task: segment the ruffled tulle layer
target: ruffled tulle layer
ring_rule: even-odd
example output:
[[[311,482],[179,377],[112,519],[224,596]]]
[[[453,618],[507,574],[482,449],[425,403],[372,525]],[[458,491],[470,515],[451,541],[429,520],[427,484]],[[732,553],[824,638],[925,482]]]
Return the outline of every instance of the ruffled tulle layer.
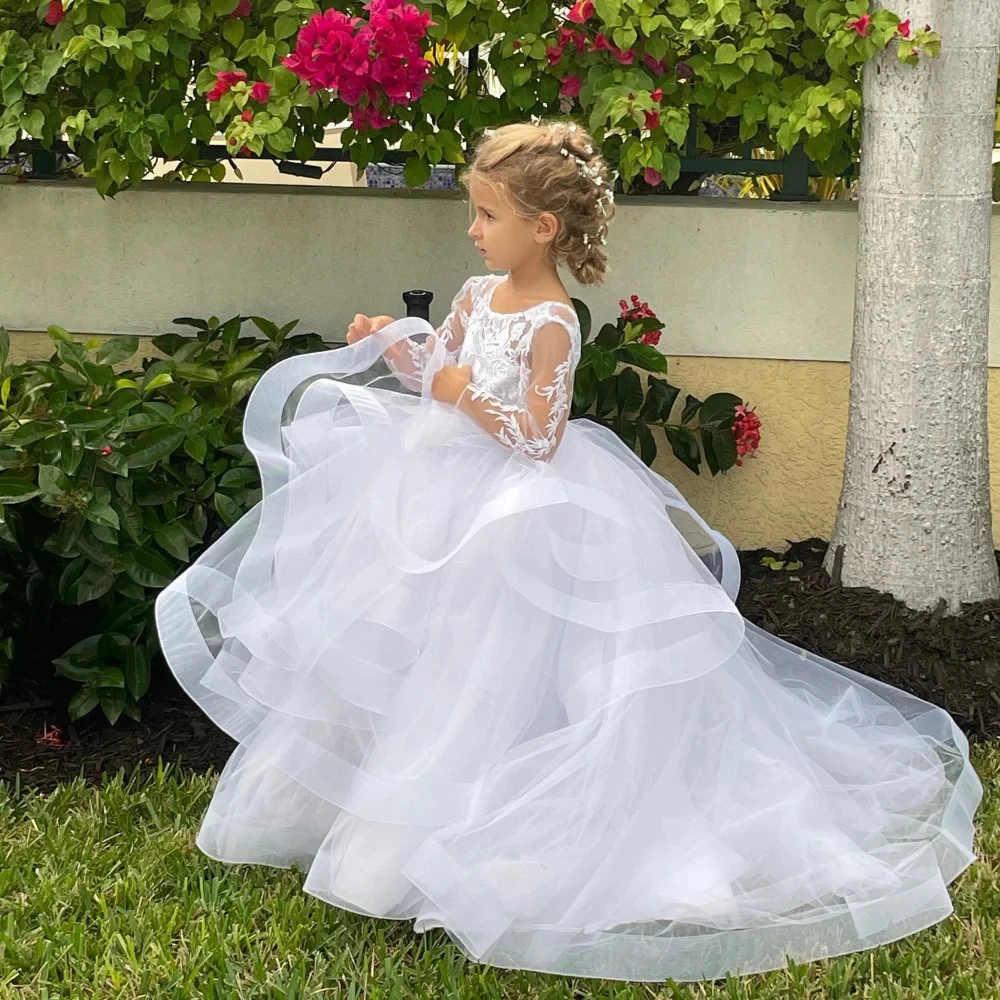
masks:
[[[247,409],[246,436],[264,475],[265,499],[160,595],[156,616],[165,655],[185,690],[240,744],[224,770],[198,836],[198,846],[215,859],[304,868],[306,891],[347,910],[443,927],[469,957],[495,965],[602,978],[692,980],[759,971],[872,947],[930,926],[953,911],[947,885],[974,860],[972,820],[982,794],[963,735],[945,710],[787,644],[745,623],[733,604],[739,576],[733,549],[611,433],[588,421],[572,421],[552,462],[535,462],[510,451],[451,408],[403,391],[377,364],[378,349],[427,331],[410,321],[352,348],[286,361],[264,376]]]

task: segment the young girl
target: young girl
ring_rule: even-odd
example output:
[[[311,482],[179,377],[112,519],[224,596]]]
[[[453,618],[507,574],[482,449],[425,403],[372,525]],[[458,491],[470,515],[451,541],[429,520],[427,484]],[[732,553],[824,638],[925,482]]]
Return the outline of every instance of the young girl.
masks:
[[[156,615],[165,654],[186,691],[240,744],[223,771],[196,841],[204,853],[227,862],[303,867],[306,891],[343,909],[445,929],[469,957],[495,965],[603,978],[696,980],[759,971],[869,948],[928,927],[953,911],[947,885],[974,860],[972,819],[983,793],[963,735],[946,711],[755,629],[737,613],[738,565],[732,548],[610,431],[593,421],[566,422],[582,338],[558,265],[586,285],[601,280],[613,203],[607,170],[588,134],[571,124],[505,126],[483,139],[467,176],[475,218],[468,232],[489,267],[506,273],[467,280],[443,325],[356,315],[343,349],[287,360],[264,375],[249,401],[244,432],[263,474],[264,499],[160,596]]]

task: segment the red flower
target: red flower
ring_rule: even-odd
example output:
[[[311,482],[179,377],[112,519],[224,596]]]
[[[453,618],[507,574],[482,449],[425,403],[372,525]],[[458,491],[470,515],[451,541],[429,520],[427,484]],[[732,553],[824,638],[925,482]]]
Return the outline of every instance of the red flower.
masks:
[[[643,176],[644,180],[649,186],[654,187],[659,186],[663,181],[663,177],[658,171],[651,167],[647,167],[644,172]]]
[[[619,304],[621,312],[621,317],[627,320],[639,320],[647,318],[656,318],[655,314],[646,302],[641,302],[638,295],[634,294],[630,297],[632,302],[628,302],[624,299],[620,300]]]
[[[592,45],[592,51],[597,52],[606,50],[610,50],[613,48],[606,36],[602,33],[598,33],[596,36]]]
[[[578,54],[584,53],[587,37],[585,33],[563,27],[562,26],[559,30],[560,37],[558,45],[563,49],[571,42],[575,45]]]
[[[217,73],[216,82],[212,89],[206,94],[206,98],[210,103],[218,101],[225,94],[236,84],[247,80],[247,76],[245,72],[241,71],[224,72]]]
[[[252,157],[253,153],[251,149],[247,145],[243,145],[239,151],[239,155],[243,157]]]
[[[563,54],[563,48],[558,46],[554,46],[546,49],[546,57],[549,66],[555,66],[561,61]]]
[[[660,125],[660,112],[655,110],[653,111],[647,111],[644,113],[645,117],[645,127],[649,130],[654,130]]]
[[[272,86],[270,83],[259,81],[254,83],[250,93],[250,99],[261,104],[267,104]]]
[[[651,331],[640,336],[639,341],[642,343],[649,344],[655,346],[659,343],[661,336],[661,331],[655,330],[656,331]]]
[[[610,46],[612,52],[620,64],[625,65],[632,65],[635,59],[636,53],[632,50],[623,50],[615,46]]]
[[[49,0],[48,9],[43,19],[46,24],[53,27],[60,23],[65,17],[65,12],[61,0]]]
[[[664,76],[668,68],[668,64],[666,59],[658,60],[654,59],[651,55],[647,54],[642,57],[645,64],[656,76]]]
[[[561,83],[560,94],[563,96],[575,98],[580,94],[582,83],[581,78],[577,75],[570,75],[563,78]]]
[[[106,445],[100,449],[100,454],[106,457],[112,453],[112,446]]]
[[[865,14],[858,18],[847,23],[846,27],[855,31],[862,37],[866,37],[870,34],[871,28],[871,15]]]
[[[663,97],[663,93],[662,89],[658,88],[651,93],[651,99],[655,102],[660,102]]]
[[[578,0],[572,6],[568,15],[569,20],[575,23],[583,24],[593,16],[595,12],[595,8],[593,0]]]
[[[250,0],[240,0],[232,15],[234,17],[246,17],[250,16],[252,12]]]
[[[254,118],[254,114],[252,110],[246,108],[243,112],[241,116],[243,121],[248,122],[252,122]]]
[[[747,408],[743,403],[735,407],[735,417],[732,427],[732,431],[737,447],[737,456],[736,465],[741,466],[744,457],[753,455],[759,446],[761,437],[760,433],[761,421],[754,411]]]
[[[900,22],[897,28],[897,33],[903,38],[908,40],[911,36],[912,30],[911,19],[907,19]]]

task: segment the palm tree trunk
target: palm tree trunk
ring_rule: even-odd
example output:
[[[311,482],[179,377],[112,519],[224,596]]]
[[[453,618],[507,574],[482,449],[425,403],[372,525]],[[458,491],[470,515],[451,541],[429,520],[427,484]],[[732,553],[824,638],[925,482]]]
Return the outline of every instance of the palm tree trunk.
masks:
[[[991,215],[991,169],[1000,31],[1000,0],[892,0],[892,9],[918,27],[928,23],[943,36],[942,52],[936,60],[923,56],[918,68],[899,63],[894,45],[865,66],[859,214],[859,238],[846,469],[838,514],[826,566],[848,586],[866,586],[893,594],[913,608],[929,608],[944,600],[949,610],[1000,594],[992,540],[987,437],[987,369]]]

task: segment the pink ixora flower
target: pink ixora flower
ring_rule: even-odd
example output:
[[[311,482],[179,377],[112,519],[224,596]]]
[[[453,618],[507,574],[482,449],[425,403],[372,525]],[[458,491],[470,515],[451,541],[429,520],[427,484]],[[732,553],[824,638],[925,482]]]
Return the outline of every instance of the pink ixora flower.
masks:
[[[638,294],[632,294],[629,301],[623,299],[619,302],[621,317],[628,320],[639,320],[647,318],[656,318],[655,314],[651,309],[648,303],[640,301]]]
[[[571,8],[568,17],[571,22],[582,24],[591,18],[595,12],[595,6],[592,0],[577,0]]]
[[[272,85],[266,82],[260,81],[254,83],[250,93],[251,100],[261,104],[266,104],[268,100]]]
[[[871,15],[865,14],[856,19],[848,22],[846,27],[855,31],[862,37],[866,37],[870,34],[871,28]]]
[[[735,407],[735,417],[732,427],[732,431],[737,449],[737,456],[736,464],[742,467],[744,457],[751,456],[755,453],[760,444],[761,434],[760,435],[761,421],[753,410],[747,408],[743,403]]]
[[[577,75],[569,75],[562,79],[560,90],[560,95],[568,97],[578,97],[580,93],[582,85],[581,78]]]
[[[53,27],[60,23],[65,17],[65,12],[61,0],[50,0],[46,13],[43,19],[45,24]]]

